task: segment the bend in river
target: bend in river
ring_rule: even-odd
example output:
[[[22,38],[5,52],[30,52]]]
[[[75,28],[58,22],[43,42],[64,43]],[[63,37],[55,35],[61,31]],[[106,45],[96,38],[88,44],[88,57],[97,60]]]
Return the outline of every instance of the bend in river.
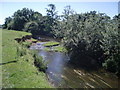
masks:
[[[118,78],[114,75],[110,74],[112,73],[103,72],[93,71],[89,72],[79,68],[75,68],[68,63],[69,62],[69,58],[68,54],[63,53],[59,52],[55,52],[51,51],[52,52],[44,51],[44,48],[46,48],[42,45],[46,43],[47,42],[38,42],[40,43],[36,43],[36,44],[31,46],[30,49],[34,49],[39,50],[38,54],[43,57],[43,58],[47,63],[48,61],[48,68],[46,72],[47,75],[50,82],[51,83],[56,87],[63,87],[67,88],[65,87],[76,88],[118,88]]]

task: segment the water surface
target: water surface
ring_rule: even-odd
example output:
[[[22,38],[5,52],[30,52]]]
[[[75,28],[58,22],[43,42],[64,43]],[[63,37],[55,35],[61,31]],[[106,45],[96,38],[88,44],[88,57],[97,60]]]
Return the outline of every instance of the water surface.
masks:
[[[39,51],[38,54],[43,57],[43,58],[48,64],[48,68],[46,72],[46,73],[48,76],[49,82],[55,86],[56,87],[63,87],[67,88],[65,87],[76,88],[118,88],[118,79],[114,74],[106,72],[100,71],[89,71],[89,72],[84,70],[80,68],[76,68],[69,64],[69,62],[70,58],[69,58],[68,54],[59,52],[52,52],[54,51],[48,52],[43,50],[44,48],[43,44],[47,42],[40,42],[42,43],[38,43],[30,47],[30,49],[35,49]]]

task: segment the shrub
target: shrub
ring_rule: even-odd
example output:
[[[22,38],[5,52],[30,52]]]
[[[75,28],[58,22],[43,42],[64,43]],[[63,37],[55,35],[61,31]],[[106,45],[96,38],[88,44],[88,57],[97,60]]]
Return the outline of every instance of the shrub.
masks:
[[[39,70],[45,72],[47,68],[47,64],[46,64],[41,56],[38,56],[37,52],[36,51],[32,51],[32,54],[34,58],[34,63],[36,67],[38,67]]]
[[[120,35],[118,32],[120,24],[120,14],[115,16],[113,19],[110,19],[110,17],[102,13],[97,13],[94,11],[89,12],[91,13],[77,14],[73,14],[66,16],[68,15],[64,15],[68,18],[63,18],[62,22],[59,24],[58,22],[58,25],[54,31],[61,36],[62,34],[63,40],[62,38],[65,47],[66,47],[70,55],[70,61],[76,63],[76,65],[81,66],[81,64],[86,67],[89,66],[90,69],[92,65],[93,66],[98,66],[102,67],[102,63],[104,63],[103,65],[106,69],[119,74],[120,72],[120,67],[119,69],[120,63],[120,39]],[[57,34],[56,36],[58,36]]]
[[[115,73],[117,71],[117,67],[116,63],[113,59],[109,59],[104,62],[106,63],[103,63],[103,67],[104,67],[108,70]]]
[[[28,48],[29,48],[32,43],[27,41],[23,42],[22,41],[22,45]]]

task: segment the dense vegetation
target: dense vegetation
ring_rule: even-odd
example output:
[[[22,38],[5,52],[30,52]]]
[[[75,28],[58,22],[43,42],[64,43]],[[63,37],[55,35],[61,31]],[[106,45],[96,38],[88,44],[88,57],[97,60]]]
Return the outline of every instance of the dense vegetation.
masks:
[[[54,23],[55,19],[56,18],[57,18],[56,14],[57,12],[55,10],[55,6],[52,4],[50,4],[48,9],[46,9],[47,13],[47,16],[42,16],[42,14],[38,12],[36,12],[32,10],[27,8],[23,8],[22,10],[19,10],[14,13],[12,17],[9,17],[5,19],[5,25],[4,23],[3,28],[5,28],[6,30],[6,28],[10,30],[11,29],[20,31],[24,31],[32,33],[34,35],[41,35],[39,34],[51,36],[54,34],[51,33],[52,27],[55,22]]]
[[[97,13],[96,11],[92,11],[85,13],[81,14],[77,14],[76,12],[72,10],[70,6],[66,6],[64,9],[63,14],[64,15],[58,16],[56,11],[55,9],[55,5],[51,4],[49,4],[47,10],[46,8],[47,14],[46,16],[41,16],[43,15],[30,9],[24,8],[15,12],[13,16],[11,17],[6,18],[5,23],[3,26],[3,28],[18,30],[20,30],[30,32],[35,36],[41,34],[52,36],[56,36],[57,38],[61,38],[62,41],[64,45],[67,49],[71,58],[70,62],[74,63],[79,66],[90,68],[96,68],[103,67],[108,70],[117,74],[120,74],[120,51],[119,32],[118,32],[120,24],[120,14],[115,16],[114,16],[112,20],[110,17],[103,13]]]
[[[9,30],[9,31],[4,29],[2,30],[0,29],[2,32],[2,62],[0,66],[1,69],[2,67],[2,88],[49,88],[51,87],[46,79],[46,76],[44,72],[38,71],[38,69],[43,71],[45,68],[43,67],[45,67],[43,63],[43,59],[36,56],[35,53],[31,53],[30,49],[25,48],[29,45],[25,43],[18,44],[14,39],[16,38],[20,38],[26,35],[30,35],[30,33],[23,32],[17,31],[13,31]],[[39,64],[36,68],[34,64],[35,63]],[[35,61],[39,59],[39,62]],[[33,58],[36,57],[38,58]]]
[[[56,25],[54,29],[55,33],[56,36],[57,34],[57,37],[63,37],[63,39],[62,39],[64,44],[68,50],[70,54],[71,60],[72,63],[76,63],[74,64],[80,66],[87,68],[97,68],[102,66],[106,68],[108,70],[113,72],[117,74],[120,74],[120,66],[119,68],[120,62],[120,51],[119,53],[120,46],[118,28],[119,28],[120,14],[117,17],[117,15],[111,19],[110,18],[110,17],[103,13],[96,13],[96,11],[92,11],[88,13],[81,14],[77,14],[69,7],[71,6],[67,6],[66,8],[65,6],[63,20]]]

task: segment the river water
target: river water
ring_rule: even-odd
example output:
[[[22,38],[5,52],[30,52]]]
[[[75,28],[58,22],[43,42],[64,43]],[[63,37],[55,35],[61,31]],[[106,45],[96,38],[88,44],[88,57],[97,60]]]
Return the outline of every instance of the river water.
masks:
[[[71,88],[118,88],[118,79],[114,74],[107,72],[106,72],[102,70],[96,71],[85,71],[84,69],[80,68],[76,68],[74,67],[70,64],[69,63],[70,58],[69,58],[68,54],[59,52],[47,51],[43,51],[44,47],[45,46],[41,45],[47,42],[41,42],[31,46],[30,49],[35,49],[39,51],[38,54],[43,57],[43,58],[48,64],[48,68],[46,72],[47,75],[50,83],[56,87]]]

